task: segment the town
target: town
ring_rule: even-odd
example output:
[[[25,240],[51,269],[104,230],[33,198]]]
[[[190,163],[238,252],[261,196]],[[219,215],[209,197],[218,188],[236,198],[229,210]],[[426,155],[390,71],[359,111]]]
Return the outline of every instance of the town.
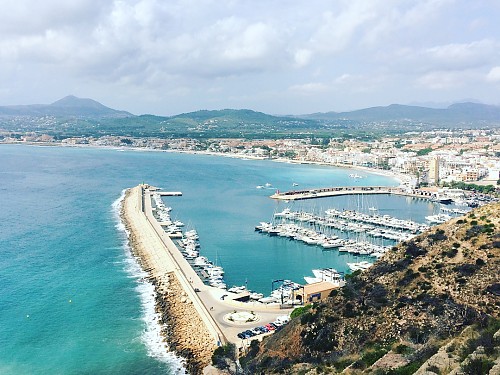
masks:
[[[500,129],[474,130],[434,130],[418,132],[410,132],[367,140],[358,139],[354,134],[348,138],[317,138],[313,136],[299,139],[279,139],[211,138],[207,139],[179,138],[168,139],[149,137],[106,136],[96,137],[73,137],[58,139],[51,135],[32,132],[15,133],[6,131],[0,132],[0,143],[28,143],[68,146],[83,146],[122,148],[135,148],[151,150],[216,154],[249,159],[272,159],[278,161],[302,163],[315,163],[342,167],[367,168],[397,174],[412,187],[441,186],[476,190],[486,193],[493,193],[500,182]],[[357,173],[353,177],[360,177]]]

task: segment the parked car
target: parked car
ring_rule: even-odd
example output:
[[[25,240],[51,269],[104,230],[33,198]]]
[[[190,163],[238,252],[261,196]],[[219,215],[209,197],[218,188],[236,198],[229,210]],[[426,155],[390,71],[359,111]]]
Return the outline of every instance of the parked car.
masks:
[[[246,330],[244,333],[248,335],[248,337],[251,337],[255,336],[255,332],[254,334],[251,330]]]
[[[269,323],[270,324],[266,324],[265,327],[270,331],[274,331],[276,328]]]
[[[255,335],[263,334],[262,333],[262,331],[258,328],[260,327],[255,327],[257,328],[252,329],[252,332],[256,334]]]

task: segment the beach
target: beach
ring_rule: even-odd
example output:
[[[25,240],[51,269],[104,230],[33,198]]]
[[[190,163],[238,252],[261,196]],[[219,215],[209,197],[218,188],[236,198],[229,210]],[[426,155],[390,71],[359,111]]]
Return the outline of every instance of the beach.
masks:
[[[168,251],[148,221],[141,208],[142,195],[140,186],[127,190],[121,209],[121,217],[128,231],[129,242],[133,253],[138,259],[141,266],[148,274],[148,279],[155,287],[156,310],[161,316],[162,332],[171,350],[185,359],[188,372],[192,374],[201,374],[204,367],[210,364],[212,354],[217,346],[213,338],[193,304],[192,299],[182,284],[176,271],[176,264],[168,255]]]

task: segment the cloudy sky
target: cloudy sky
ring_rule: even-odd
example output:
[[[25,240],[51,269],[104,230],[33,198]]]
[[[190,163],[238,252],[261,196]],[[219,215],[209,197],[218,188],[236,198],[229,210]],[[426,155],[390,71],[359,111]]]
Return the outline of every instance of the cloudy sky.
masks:
[[[0,105],[50,103],[70,94],[95,99],[108,106],[139,114],[148,113],[168,115],[202,109],[247,108],[274,114],[292,114],[348,110],[394,103],[409,104],[448,103],[465,99],[473,99],[490,104],[500,104],[500,1],[496,0],[218,0],[126,0],[116,1],[86,0],[3,0],[0,16]]]

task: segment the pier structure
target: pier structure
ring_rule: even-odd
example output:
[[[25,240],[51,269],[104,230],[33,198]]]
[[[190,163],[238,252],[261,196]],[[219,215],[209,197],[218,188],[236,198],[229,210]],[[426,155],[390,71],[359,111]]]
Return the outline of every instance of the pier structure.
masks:
[[[284,192],[277,192],[270,197],[279,200],[302,200],[336,196],[347,195],[388,194],[406,196],[417,198],[433,199],[436,194],[429,191],[417,189],[411,189],[399,187],[381,186],[341,186],[339,187],[333,187],[310,189],[296,190]]]
[[[250,342],[244,342],[236,336],[244,329],[250,329],[274,320],[279,316],[290,313],[293,308],[284,308],[280,306],[274,306],[257,303],[239,301],[243,295],[234,293],[207,285],[203,281],[184,257],[171,238],[165,231],[161,224],[153,215],[151,195],[161,193],[157,188],[144,184],[131,189],[134,198],[126,200],[125,205],[131,211],[135,211],[133,216],[137,228],[148,243],[144,243],[153,266],[148,272],[154,277],[169,274],[174,274],[187,297],[191,300],[194,307],[213,338],[215,344],[220,345],[230,342],[236,343],[237,347],[247,346]],[[253,311],[260,318],[253,323],[243,323],[231,322],[226,319],[227,315],[236,311]]]
[[[224,344],[228,341],[217,323],[213,318],[209,311],[198,296],[195,290],[201,288],[204,284],[177,248],[170,237],[164,230],[160,223],[153,216],[151,201],[151,195],[153,192],[162,195],[166,195],[173,196],[174,194],[166,192],[161,192],[154,189],[150,189],[148,185],[142,185],[140,188],[140,193],[142,197],[139,201],[143,204],[141,210],[144,214],[150,226],[154,231],[156,236],[160,239],[165,248],[159,250],[159,256],[168,258],[168,261],[162,263],[170,266],[163,271],[169,272],[173,272],[185,292],[192,302],[195,308],[208,330],[212,335],[216,344],[220,345]],[[179,196],[183,194],[179,192],[174,195]]]

